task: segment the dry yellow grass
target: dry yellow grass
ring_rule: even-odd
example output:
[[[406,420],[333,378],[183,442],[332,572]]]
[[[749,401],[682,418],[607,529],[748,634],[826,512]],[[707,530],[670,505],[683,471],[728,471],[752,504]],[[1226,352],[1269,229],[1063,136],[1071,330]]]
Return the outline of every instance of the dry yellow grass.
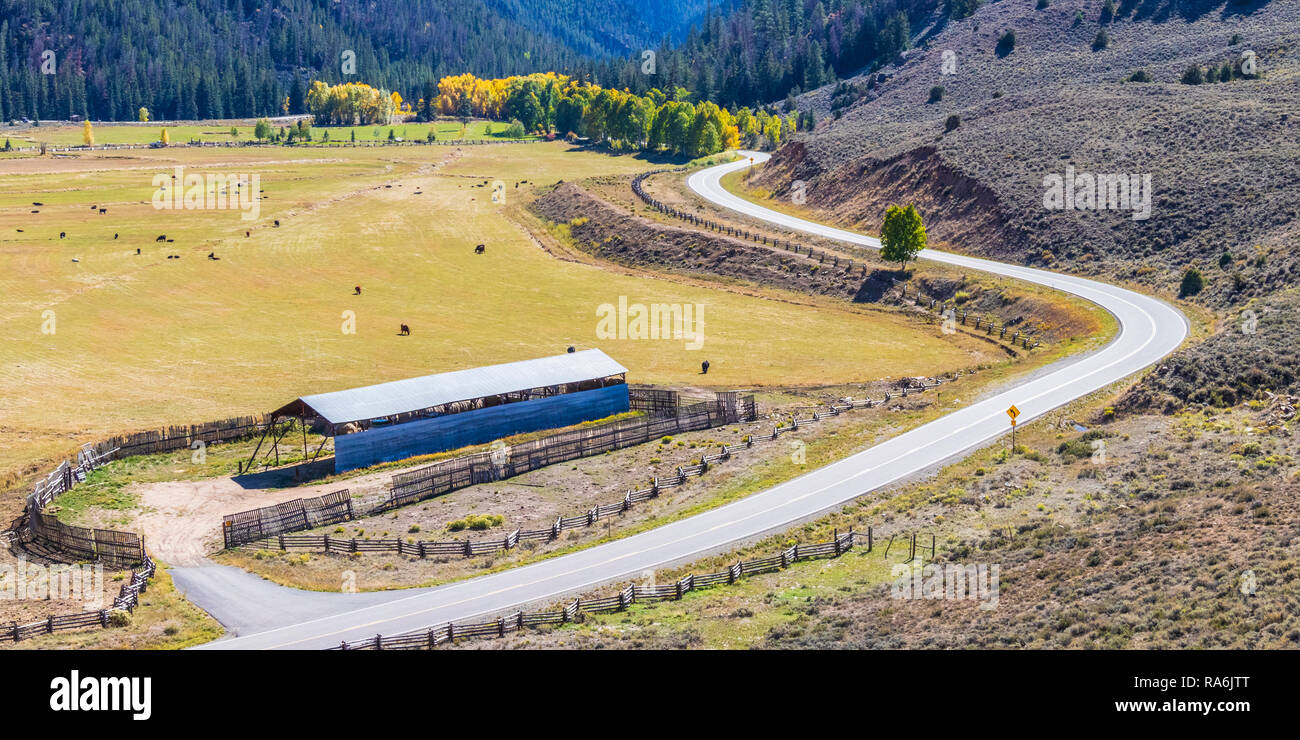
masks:
[[[825,383],[937,372],[991,359],[988,346],[895,316],[787,294],[757,297],[557,260],[538,248],[476,184],[501,179],[511,204],[528,197],[529,185],[648,168],[642,160],[574,151],[559,143],[512,146],[316,150],[277,148],[202,150],[175,149],[0,160],[0,344],[0,475],[11,476],[31,461],[64,453],[77,442],[116,432],[264,411],[298,395],[447,370],[563,352],[566,346],[600,347],[630,368],[633,382],[702,383],[718,387]],[[194,172],[259,174],[266,196],[257,221],[243,221],[238,211],[154,210],[152,177],[177,165]],[[598,341],[596,307],[622,297],[633,303],[703,303],[706,339],[703,351],[687,351],[682,341]],[[345,311],[355,312],[356,332],[344,334]],[[410,324],[413,336],[397,337],[398,323]],[[706,378],[697,372],[706,357],[714,367]],[[485,255],[473,254],[477,242],[489,245]],[[174,243],[154,242],[163,233]]]

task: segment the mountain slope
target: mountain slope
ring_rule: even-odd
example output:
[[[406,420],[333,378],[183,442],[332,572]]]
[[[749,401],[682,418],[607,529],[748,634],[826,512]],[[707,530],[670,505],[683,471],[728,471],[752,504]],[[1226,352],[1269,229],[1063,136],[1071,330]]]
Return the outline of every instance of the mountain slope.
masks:
[[[357,0],[0,0],[0,118],[64,118],[76,113],[96,119],[134,119],[139,106],[149,107],[156,118],[211,118],[276,114],[295,89],[295,77],[361,81],[415,95],[426,81],[470,71],[486,77],[574,68],[587,57],[630,56],[670,35],[680,36],[703,12],[707,0],[670,1],[602,0],[574,4],[555,0],[515,0],[487,3],[476,0],[406,0],[394,3]],[[345,75],[341,65],[345,50],[355,52],[355,75]],[[46,50],[54,51],[55,75],[42,74]]]

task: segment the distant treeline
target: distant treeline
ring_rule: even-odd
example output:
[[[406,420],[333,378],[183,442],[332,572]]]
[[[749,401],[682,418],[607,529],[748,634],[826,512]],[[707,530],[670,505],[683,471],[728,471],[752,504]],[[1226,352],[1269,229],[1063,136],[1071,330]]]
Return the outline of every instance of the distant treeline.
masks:
[[[936,10],[941,0],[719,0],[702,16],[707,0],[589,0],[580,4],[558,0],[518,0],[500,5],[469,0],[407,0],[391,3],[307,0],[0,0],[0,118],[136,120],[144,107],[154,120],[240,118],[307,112],[308,81],[362,82],[415,99],[438,79],[467,72],[493,79],[553,70],[607,88],[647,95],[653,90],[687,91],[669,98],[715,101],[724,108],[763,105],[896,58],[909,44],[910,29]],[[697,24],[678,44],[670,34],[691,21]],[[655,46],[653,64],[647,64],[646,47]]]

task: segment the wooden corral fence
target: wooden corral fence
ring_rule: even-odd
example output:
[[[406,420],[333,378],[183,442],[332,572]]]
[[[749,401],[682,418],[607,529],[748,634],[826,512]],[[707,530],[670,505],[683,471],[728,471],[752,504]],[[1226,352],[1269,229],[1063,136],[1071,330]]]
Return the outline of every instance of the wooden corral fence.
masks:
[[[26,499],[25,513],[12,534],[19,543],[33,544],[79,558],[119,566],[138,566],[119,600],[128,609],[135,607],[135,595],[144,589],[144,583],[155,571],[147,554],[143,537],[135,533],[70,525],[44,510],[59,496],[86,479],[90,472],[114,460],[136,455],[186,448],[198,441],[209,443],[225,442],[251,435],[268,422],[267,417],[250,417],[233,418],[182,427],[177,426],[109,438],[94,444],[83,445],[77,455],[75,464],[65,460],[35,484],[33,491]],[[47,632],[91,624],[89,616],[73,615],[66,617],[52,617],[43,623]],[[19,634],[37,628],[28,626],[15,626]],[[129,600],[124,602],[127,589],[132,589]]]
[[[275,506],[224,515],[223,536],[226,548],[253,543],[265,546],[306,547],[325,552],[393,551],[419,555],[482,553],[502,549],[500,539],[489,545],[457,543],[425,543],[424,547],[395,540],[364,540],[352,543],[345,539],[316,536],[282,537],[283,534],[381,512],[480,483],[501,480],[548,465],[643,443],[667,435],[756,419],[754,397],[720,392],[716,400],[680,406],[675,417],[654,416],[611,422],[553,435],[503,449],[454,458],[393,476],[389,497],[366,511],[356,512],[346,490],[313,499],[299,499]],[[630,491],[620,503],[592,509],[601,516],[656,495],[659,488],[680,485],[685,476],[700,474],[699,465],[679,468],[679,475],[645,491]],[[523,540],[550,539],[550,533],[588,524],[589,514],[560,520],[560,528],[518,533]],[[720,456],[705,458],[704,468]],[[661,396],[655,403],[666,405]]]
[[[148,581],[155,572],[155,563],[146,555],[138,568],[133,571],[130,579],[122,587],[111,608],[60,616],[51,616],[43,620],[22,625],[15,623],[0,628],[0,641],[9,640],[16,642],[43,634],[95,626],[107,628],[113,625],[112,612],[133,612],[139,601],[139,595],[147,590]]]
[[[478,483],[501,480],[553,464],[640,444],[667,435],[699,430],[756,418],[756,405],[751,395],[743,398],[733,394],[719,394],[716,400],[682,405],[675,416],[648,416],[605,423],[545,437],[502,449],[457,458],[393,476],[390,498],[375,511],[396,508]]]
[[[290,532],[322,526],[348,520],[353,518],[352,498],[348,490],[344,489],[313,498],[300,498],[267,507],[225,515],[223,523],[223,539],[227,548]]]
[[[654,170],[639,174],[632,182],[632,190],[644,202],[662,213],[709,230],[802,255],[821,264],[825,264],[829,261],[832,267],[840,267],[843,258],[845,270],[851,271],[854,266],[854,261],[825,253],[789,240],[784,240],[706,219],[681,210],[655,199],[644,190],[643,181],[649,176],[671,171],[676,172],[685,171],[684,168]],[[953,303],[921,297],[919,288],[912,301],[918,308],[935,309],[941,317],[949,309],[954,310],[954,318],[964,326],[968,326],[968,310],[963,309],[958,317]],[[1006,341],[1006,333],[1012,327],[978,316],[973,319],[974,329],[990,336],[996,331],[1000,340]],[[1015,331],[1009,341],[1012,346],[1020,345],[1027,350],[1040,346],[1041,342],[1033,338],[1034,330]],[[862,278],[867,276],[867,264],[862,264],[860,269]],[[901,292],[901,297],[905,301],[908,297],[905,285]]]
[[[556,540],[566,530],[593,526],[603,519],[622,515],[639,503],[657,498],[664,490],[684,485],[690,477],[701,476],[715,464],[728,460],[735,454],[753,448],[755,444],[776,441],[783,434],[797,431],[803,426],[837,416],[850,410],[883,405],[893,398],[887,393],[883,400],[863,399],[845,400],[821,410],[815,409],[806,418],[792,415],[784,425],[774,426],[769,433],[747,435],[739,446],[722,445],[718,453],[701,456],[699,463],[678,467],[672,476],[653,479],[649,488],[627,491],[621,499],[593,507],[584,513],[569,517],[558,517],[549,528],[530,530],[515,530],[499,538],[474,540],[434,541],[396,538],[368,539],[333,537],[326,535],[298,535],[282,534],[257,541],[243,541],[251,547],[286,550],[303,549],[315,552],[345,554],[376,552],[388,552],[420,557],[457,556],[469,558],[514,549],[520,542]],[[913,393],[938,386],[936,383],[912,387]]]
[[[677,392],[663,389],[635,388],[629,388],[629,402],[631,410],[643,412],[651,416],[675,416],[679,413],[680,396]]]
[[[21,542],[32,542],[82,558],[101,559],[114,564],[135,565],[143,562],[145,551],[142,537],[133,533],[66,525],[44,510],[54,499],[85,479],[91,471],[111,461],[127,457],[188,448],[197,442],[218,443],[244,438],[261,430],[270,420],[265,416],[244,416],[186,426],[175,426],[118,436],[82,446],[75,465],[65,460],[37,483],[26,501],[26,512],[15,532]]]
[[[81,559],[100,561],[113,565],[129,566],[144,563],[145,555],[143,538],[135,533],[77,526],[63,523],[54,515],[35,510],[27,514],[28,526],[25,533],[20,533],[20,541],[26,538],[57,551],[73,555]]]
[[[528,612],[518,611],[490,620],[472,623],[444,623],[416,632],[387,637],[380,635],[368,639],[342,643],[334,650],[374,650],[429,649],[457,639],[499,637],[534,626],[578,622],[585,613],[624,611],[634,604],[682,599],[685,594],[698,589],[733,584],[745,577],[784,569],[794,563],[814,559],[838,557],[851,549],[858,538],[865,539],[869,553],[873,545],[871,528],[865,534],[853,532],[838,534],[829,542],[794,546],[770,557],[738,562],[723,571],[706,574],[690,574],[670,584],[654,585],[629,584],[613,595],[592,599],[576,599],[557,610],[542,612]]]
[[[199,441],[209,444],[226,442],[246,438],[262,431],[270,421],[269,415],[238,417],[188,426],[174,426],[114,437],[95,445],[96,449],[116,448],[117,452],[111,459],[176,450],[189,447]]]

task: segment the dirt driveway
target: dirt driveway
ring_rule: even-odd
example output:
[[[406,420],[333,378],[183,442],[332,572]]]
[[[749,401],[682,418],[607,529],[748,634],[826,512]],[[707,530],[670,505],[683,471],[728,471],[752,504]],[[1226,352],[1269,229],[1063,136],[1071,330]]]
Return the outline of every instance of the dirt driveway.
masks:
[[[141,507],[132,526],[146,537],[146,545],[153,554],[171,565],[192,566],[201,563],[207,554],[222,547],[221,526],[223,515],[276,504],[302,497],[312,497],[346,488],[355,494],[372,494],[380,492],[392,476],[391,470],[341,482],[279,489],[248,489],[229,477],[191,481],[175,481],[133,485],[127,490],[136,495]]]

